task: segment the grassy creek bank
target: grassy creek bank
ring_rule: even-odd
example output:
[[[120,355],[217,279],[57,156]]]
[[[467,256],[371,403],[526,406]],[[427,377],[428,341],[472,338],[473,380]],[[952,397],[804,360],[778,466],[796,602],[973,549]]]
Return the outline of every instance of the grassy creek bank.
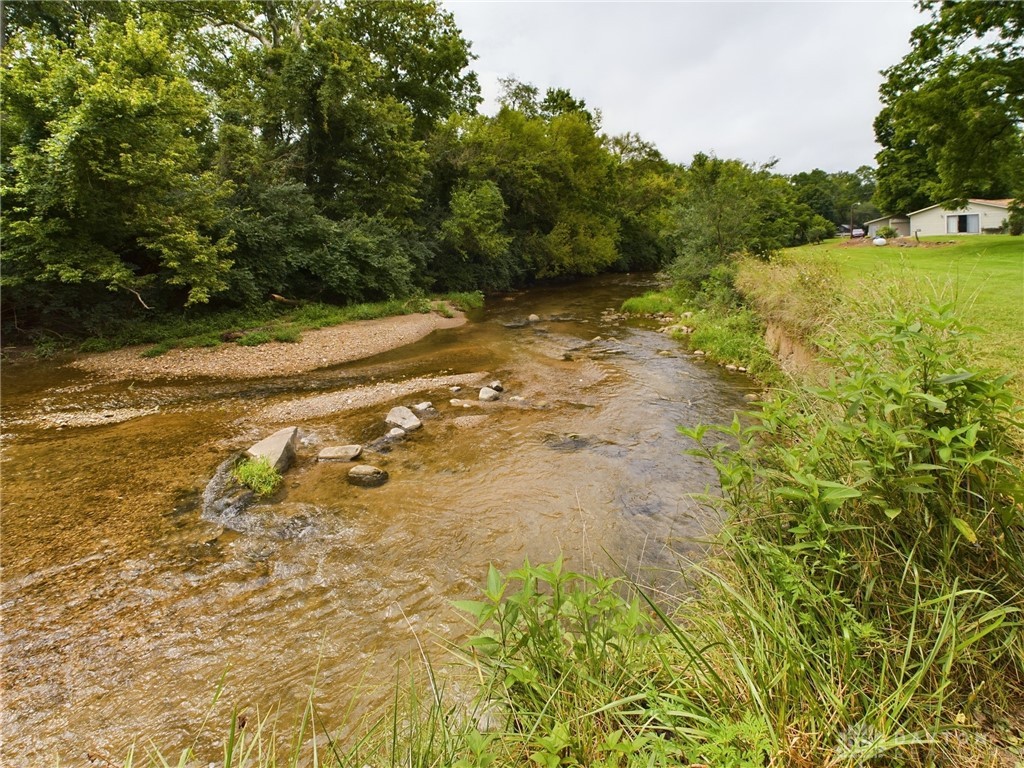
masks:
[[[1024,475],[1016,433],[1023,416],[1011,379],[977,363],[994,342],[974,335],[960,316],[988,300],[979,267],[970,305],[942,300],[951,289],[956,299],[969,289],[962,283],[924,295],[905,280],[882,281],[879,262],[894,250],[866,250],[844,267],[807,251],[788,252],[773,263],[744,264],[735,276],[718,274],[695,303],[669,291],[626,302],[626,312],[674,314],[691,350],[748,371],[776,387],[746,423],[680,430],[720,477],[722,494],[704,499],[728,520],[708,559],[680,568],[693,588],[683,594],[657,594],[621,579],[567,571],[561,564],[531,565],[504,574],[491,567],[479,599],[456,604],[476,623],[476,633],[456,651],[468,674],[457,682],[437,678],[426,656],[410,685],[399,683],[390,712],[337,740],[311,709],[290,756],[267,751],[279,734],[229,723],[224,765],[667,766],[986,766],[1012,768],[1024,762]],[[767,318],[826,354],[824,385],[787,379],[775,365],[761,335]],[[863,263],[864,283],[828,277],[837,266],[853,270]],[[961,247],[1001,246],[1000,238],[985,238]],[[730,287],[733,279],[756,309],[744,305]],[[782,297],[770,316],[769,291]],[[915,269],[913,258],[892,273]]]

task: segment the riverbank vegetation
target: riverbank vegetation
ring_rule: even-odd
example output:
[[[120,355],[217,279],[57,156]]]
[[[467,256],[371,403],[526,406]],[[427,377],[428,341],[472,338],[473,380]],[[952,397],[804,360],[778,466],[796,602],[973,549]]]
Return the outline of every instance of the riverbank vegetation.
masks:
[[[745,298],[765,320],[783,327],[790,335],[813,348],[818,337],[850,333],[881,312],[891,312],[895,306],[932,301],[950,304],[966,325],[978,331],[970,353],[978,365],[1013,374],[1010,387],[1024,396],[1024,326],[1021,322],[1021,308],[1024,304],[1021,243],[1015,236],[998,235],[981,238],[951,236],[891,242],[883,247],[836,241],[784,250],[769,262],[743,261],[736,282]]]
[[[273,298],[332,305],[387,302],[452,291],[504,291],[544,279],[567,279],[608,271],[655,270],[697,259],[709,243],[719,255],[739,246],[759,252],[825,238],[844,220],[851,201],[865,201],[874,189],[870,171],[781,175],[767,166],[697,154],[689,165],[673,163],[638,135],[602,133],[600,111],[567,91],[505,79],[498,112],[482,115],[470,48],[447,11],[434,3],[156,3],[20,2],[5,2],[0,97],[5,123],[2,235],[4,243],[0,316],[5,344],[33,342],[43,351],[99,338],[88,347],[169,339],[156,329],[181,322],[214,324],[223,312],[261,319],[274,313]],[[205,345],[218,328],[173,334]],[[738,226],[741,238],[720,236]]]
[[[925,304],[894,315],[880,315],[834,349],[833,378],[826,386],[792,385],[771,397],[742,423],[682,430],[694,451],[715,466],[723,492],[705,498],[727,521],[705,561],[683,566],[689,589],[668,595],[633,581],[566,571],[560,562],[500,573],[492,567],[479,598],[457,603],[476,627],[470,639],[454,651],[463,670],[434,671],[439,659],[424,656],[419,679],[382,719],[366,721],[350,739],[337,739],[309,706],[291,755],[275,751],[272,729],[230,727],[223,765],[399,766],[803,766],[1012,766],[1021,760],[1024,737],[1024,474],[1011,433],[1024,417],[1004,377],[973,365],[969,353],[975,339],[947,305]]]
[[[423,682],[353,738],[336,739],[310,706],[288,751],[261,719],[231,719],[223,765],[614,766],[996,766],[1020,763],[1024,728],[1024,479],[1016,432],[1024,418],[1004,371],[1020,373],[1019,248],[1013,240],[978,236],[946,248],[784,248],[823,241],[856,212],[861,224],[875,185],[872,171],[779,175],[772,166],[698,154],[684,167],[636,135],[605,136],[599,111],[565,90],[506,80],[498,112],[483,116],[469,48],[449,13],[433,2],[33,3],[6,1],[0,89],[4,119],[2,329],[5,340],[24,338],[42,346],[92,336],[86,350],[144,341],[156,355],[174,345],[288,342],[310,326],[434,307],[426,295],[511,289],[538,280],[631,270],[663,270],[671,287],[626,309],[678,312],[694,347],[778,381],[761,331],[766,318],[780,323],[831,359],[825,386],[789,382],[741,423],[685,430],[689,445],[717,469],[723,494],[706,499],[726,520],[707,561],[684,568],[689,590],[669,595],[623,580],[529,563],[505,576],[491,568],[481,599],[460,602],[476,629],[459,654],[477,679],[470,696],[447,689],[426,662]],[[947,7],[925,0],[937,17],[915,33],[914,53],[889,73],[879,130],[885,207],[936,191],[947,199],[1020,192],[1019,9],[966,0]],[[968,117],[1002,131],[983,153],[961,151]],[[943,97],[953,85],[979,109],[950,110]],[[958,58],[966,33],[999,38]],[[967,327],[973,320],[996,333],[978,337]]]

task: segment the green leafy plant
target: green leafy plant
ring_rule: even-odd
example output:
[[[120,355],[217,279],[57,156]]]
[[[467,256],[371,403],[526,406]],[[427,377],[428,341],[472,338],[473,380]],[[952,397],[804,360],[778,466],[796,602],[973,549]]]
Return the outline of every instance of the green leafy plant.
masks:
[[[261,457],[256,459],[248,458],[241,461],[234,469],[233,475],[238,482],[250,489],[258,496],[262,497],[270,495],[278,488],[282,481],[281,475],[270,464],[266,457]]]
[[[160,356],[175,348],[175,343],[171,341],[165,341],[159,343],[152,347],[148,348],[140,353],[143,358],[150,358]]]
[[[289,325],[274,330],[272,336],[274,341],[284,343],[298,343],[301,339],[301,329],[295,326]]]
[[[268,343],[274,340],[274,336],[269,331],[255,331],[246,334],[237,340],[237,344],[241,346],[257,346]]]

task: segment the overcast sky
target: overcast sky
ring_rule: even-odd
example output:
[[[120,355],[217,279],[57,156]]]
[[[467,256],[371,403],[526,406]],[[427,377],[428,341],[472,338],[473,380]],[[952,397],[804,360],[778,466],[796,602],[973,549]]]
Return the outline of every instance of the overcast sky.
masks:
[[[495,111],[499,77],[514,76],[541,88],[562,87],[602,111],[604,131],[614,134],[632,131],[655,143],[670,160],[687,163],[698,150],[757,163],[779,158],[778,171],[791,174],[817,167],[828,171],[853,170],[864,164],[874,165],[875,144],[871,124],[879,109],[880,70],[898,62],[909,49],[910,30],[927,19],[909,1],[869,2],[646,2],[642,0],[599,2],[444,0],[478,58],[472,65],[480,79],[487,113]]]

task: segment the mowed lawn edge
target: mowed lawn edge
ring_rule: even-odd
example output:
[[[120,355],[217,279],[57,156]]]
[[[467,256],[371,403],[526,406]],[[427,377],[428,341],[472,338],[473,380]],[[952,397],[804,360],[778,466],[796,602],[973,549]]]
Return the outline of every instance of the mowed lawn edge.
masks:
[[[1024,398],[1024,238],[1005,235],[971,235],[922,238],[919,245],[913,239],[874,247],[870,241],[834,241],[787,249],[769,263],[749,261],[741,266],[738,285],[766,320],[778,322],[811,342],[816,333],[865,320],[857,315],[873,305],[881,312],[885,296],[921,301],[935,300],[953,304],[958,315],[978,334],[971,354],[978,364],[1014,376],[1011,387]]]

